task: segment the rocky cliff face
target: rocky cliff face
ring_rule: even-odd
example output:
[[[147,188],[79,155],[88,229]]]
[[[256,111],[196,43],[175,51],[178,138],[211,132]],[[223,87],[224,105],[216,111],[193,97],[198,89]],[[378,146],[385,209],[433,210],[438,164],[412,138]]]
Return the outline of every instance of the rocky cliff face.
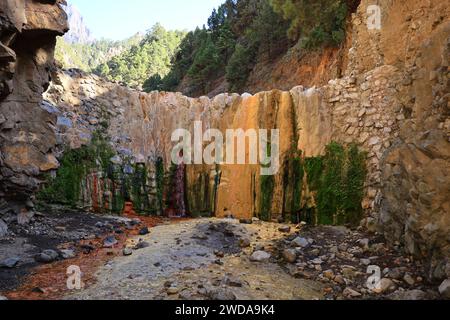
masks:
[[[243,218],[258,216],[265,219],[303,219],[315,223],[351,223],[364,217],[363,225],[371,230],[383,232],[391,243],[404,245],[407,252],[430,261],[430,278],[443,278],[448,273],[450,212],[449,203],[449,106],[448,97],[450,24],[448,7],[435,1],[378,1],[382,11],[381,30],[368,30],[366,23],[369,1],[363,1],[353,17],[348,62],[344,76],[320,87],[307,88],[297,87],[289,91],[273,90],[252,95],[220,94],[212,98],[189,98],[177,93],[154,92],[149,94],[131,90],[75,70],[54,73],[52,83],[45,95],[44,111],[36,107],[42,87],[34,86],[36,98],[32,114],[23,111],[29,98],[7,98],[1,109],[4,115],[14,106],[20,120],[6,126],[4,137],[10,137],[2,148],[4,163],[2,167],[4,197],[31,194],[37,183],[35,176],[57,166],[55,155],[63,164],[55,179],[49,179],[41,195],[47,199],[59,196],[59,201],[100,212],[121,212],[126,201],[132,201],[136,211],[149,214],[233,216]],[[202,122],[202,132],[215,127],[223,133],[228,129],[280,129],[280,170],[272,177],[260,176],[260,165],[173,165],[170,160],[173,147],[171,136],[174,130],[183,128],[193,133],[196,120]],[[42,78],[25,84],[47,83]],[[43,130],[43,122],[54,125]],[[16,76],[19,86],[23,78]]]
[[[93,37],[90,30],[87,27],[81,14],[76,7],[69,3],[63,7],[68,16],[68,22],[70,29],[64,36],[64,38],[68,43],[77,44],[85,44],[93,41]]]
[[[0,189],[1,213],[3,214],[12,207],[17,211],[24,213],[27,211],[23,206],[36,190],[38,185],[37,177],[40,173],[58,168],[58,163],[52,152],[55,142],[55,134],[52,126],[56,123],[56,119],[40,107],[43,92],[50,86],[50,71],[53,67],[53,52],[57,35],[63,35],[67,30],[66,16],[60,6],[60,1],[45,1],[5,0],[0,5],[0,123],[1,185]],[[30,201],[27,206],[32,206]]]

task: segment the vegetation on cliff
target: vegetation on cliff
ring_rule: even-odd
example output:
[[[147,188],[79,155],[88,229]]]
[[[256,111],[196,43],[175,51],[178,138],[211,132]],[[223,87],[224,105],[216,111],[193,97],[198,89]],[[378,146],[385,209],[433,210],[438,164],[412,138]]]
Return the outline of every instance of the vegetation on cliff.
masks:
[[[105,63],[110,60],[115,56],[124,52],[134,46],[139,44],[143,37],[140,33],[121,41],[115,41],[104,39],[95,41],[88,43],[69,43],[63,37],[58,37],[55,52],[55,58],[65,69],[72,68],[77,68],[88,72],[92,72],[101,64]]]
[[[66,150],[60,162],[60,167],[57,172],[55,177],[47,177],[47,182],[38,194],[38,200],[48,203],[57,203],[72,206],[77,206],[81,196],[81,188],[83,179],[94,170],[108,172],[111,158],[115,154],[101,132],[94,132],[91,143],[78,149]]]
[[[364,194],[364,183],[366,175],[366,153],[359,151],[357,146],[353,144],[346,147],[334,142],[327,146],[325,155],[321,157],[305,159],[304,164],[304,168],[307,179],[308,188],[314,198],[315,208],[314,224],[353,224],[359,222],[363,212],[361,204]]]
[[[312,224],[337,225],[350,224],[356,224],[360,221],[363,211],[361,204],[364,196],[364,184],[366,176],[366,153],[359,150],[357,146],[353,144],[346,146],[333,142],[327,146],[325,155],[320,157],[306,158],[296,155],[286,161],[284,165],[283,186],[284,195],[283,210],[284,219],[297,223],[302,220]],[[274,186],[274,176],[262,176],[260,182],[261,200],[260,198],[259,218],[266,221],[272,219],[272,201]]]
[[[137,45],[133,45],[130,49],[114,57],[110,60],[100,65],[95,69],[95,73],[107,78],[109,80],[123,82],[131,87],[150,86],[146,80],[156,77],[163,77],[167,75],[171,68],[171,62],[178,50],[180,44],[186,33],[179,31],[169,31],[163,28],[160,24],[156,24],[144,37]]]
[[[172,71],[165,77],[156,82],[152,78],[152,86],[147,89],[154,90],[176,91],[181,85],[185,94],[196,95],[204,94],[212,90],[211,84],[220,79],[225,78],[231,91],[241,91],[245,85],[251,72],[257,63],[263,61],[272,61],[282,54],[286,53],[289,48],[299,43],[304,50],[312,50],[322,46],[339,46],[345,38],[345,29],[348,14],[357,6],[358,0],[323,0],[311,2],[296,0],[227,0],[218,9],[213,11],[206,26],[189,33],[185,40],[181,43],[180,50],[173,61]]]

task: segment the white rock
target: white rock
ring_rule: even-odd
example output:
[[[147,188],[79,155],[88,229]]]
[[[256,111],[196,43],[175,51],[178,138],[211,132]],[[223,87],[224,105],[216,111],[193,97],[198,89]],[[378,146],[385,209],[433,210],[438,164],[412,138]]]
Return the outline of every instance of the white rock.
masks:
[[[272,256],[268,253],[264,251],[256,251],[251,255],[250,260],[254,262],[264,262],[268,261],[271,257]]]
[[[306,248],[310,246],[310,242],[306,239],[304,238],[298,237],[292,241],[291,244],[294,247],[299,247]]]

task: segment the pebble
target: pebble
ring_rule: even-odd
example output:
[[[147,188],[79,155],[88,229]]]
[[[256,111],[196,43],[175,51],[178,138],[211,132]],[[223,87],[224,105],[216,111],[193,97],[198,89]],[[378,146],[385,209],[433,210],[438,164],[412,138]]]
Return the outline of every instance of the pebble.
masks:
[[[110,248],[117,244],[118,243],[117,239],[113,236],[110,236],[106,237],[103,243],[104,247],[106,248]]]
[[[289,226],[283,226],[278,229],[278,230],[283,233],[290,233],[291,229],[291,227]]]
[[[124,248],[123,251],[123,255],[126,256],[130,256],[134,253],[133,252],[131,248]]]
[[[226,289],[218,288],[220,289],[215,289],[207,291],[207,295],[211,300],[220,301],[232,301],[237,299],[236,295],[231,291]]]
[[[384,278],[380,280],[379,286],[376,286],[378,287],[372,290],[372,291],[379,294],[390,292],[395,290],[397,286],[395,284],[392,280],[387,278]]]
[[[343,294],[346,297],[350,298],[354,298],[361,297],[362,295],[362,294],[351,288],[348,287],[344,289]]]
[[[150,233],[148,227],[146,227],[142,228],[139,232],[139,235],[143,236],[148,234]]]
[[[225,256],[225,253],[221,251],[215,250],[214,253],[217,257],[222,258]]]
[[[331,280],[333,280],[335,278],[335,274],[334,274],[333,270],[327,270],[323,272],[323,276],[328,279]]]
[[[50,249],[51,250],[46,250],[36,256],[35,259],[38,262],[45,263],[49,263],[53,262],[58,258],[59,254],[55,251]]]
[[[60,254],[63,259],[71,259],[75,258],[76,254],[74,250],[68,249],[66,250],[62,250],[61,249]]]
[[[417,290],[401,291],[396,291],[389,297],[394,300],[407,301],[427,300],[427,295],[424,291],[415,289]]]
[[[175,287],[169,287],[167,290],[167,294],[170,295],[174,295],[179,293],[179,288]]]
[[[405,276],[403,278],[404,282],[408,284],[409,286],[413,286],[415,283],[415,281],[413,277],[409,274],[405,274]]]
[[[346,284],[346,282],[345,278],[341,275],[336,275],[333,280],[338,284],[342,284],[340,285]]]
[[[239,244],[241,248],[245,248],[250,247],[251,243],[250,239],[246,238],[241,238]]]
[[[226,277],[224,281],[225,284],[231,287],[243,287],[243,282],[238,279],[231,277]]]
[[[294,247],[299,247],[306,248],[310,246],[310,242],[306,239],[304,238],[298,237],[292,241],[291,244]]]
[[[150,246],[151,245],[147,242],[145,241],[141,241],[133,248],[136,250],[138,250],[146,248]]]
[[[369,246],[370,240],[366,238],[364,239],[360,239],[358,242],[359,246],[364,249],[367,250],[369,249]]]
[[[282,255],[285,261],[287,261],[289,263],[295,263],[297,259],[297,254],[295,250],[291,249],[287,249],[283,251]]]

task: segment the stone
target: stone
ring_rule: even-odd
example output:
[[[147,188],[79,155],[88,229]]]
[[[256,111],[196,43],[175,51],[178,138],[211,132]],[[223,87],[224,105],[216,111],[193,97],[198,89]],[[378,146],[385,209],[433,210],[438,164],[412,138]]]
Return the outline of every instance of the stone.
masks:
[[[245,248],[250,247],[251,243],[251,242],[249,238],[242,238],[239,240],[239,244],[241,248]]]
[[[136,250],[144,249],[145,248],[150,247],[150,244],[148,242],[144,241],[139,241],[134,248]]]
[[[278,230],[283,233],[290,233],[291,229],[291,227],[289,226],[283,226],[278,229]]]
[[[342,285],[346,284],[345,278],[341,275],[336,275],[333,280],[337,283]]]
[[[110,248],[114,247],[118,243],[117,239],[113,236],[109,236],[105,238],[103,242],[103,246],[106,248]]]
[[[227,277],[224,279],[224,283],[229,286],[232,287],[243,287],[243,282],[240,280],[236,278],[232,277]]]
[[[17,215],[17,221],[19,225],[25,225],[30,223],[32,218],[34,217],[35,212],[24,209]]]
[[[48,249],[50,250],[46,250],[36,256],[35,259],[37,262],[46,263],[51,263],[57,260],[59,256],[58,252],[57,252],[54,250]]]
[[[131,248],[124,248],[122,254],[123,252],[123,256],[130,256],[134,253],[133,252]]]
[[[400,291],[396,291],[389,297],[393,300],[408,301],[412,301],[427,300],[427,293],[421,290],[415,289],[416,290]]]
[[[8,258],[0,262],[0,268],[5,268],[9,269],[13,268],[17,266],[21,259],[18,257],[10,257],[12,258]]]
[[[192,293],[188,290],[184,290],[179,293],[179,297],[181,300],[188,301],[192,300]]]
[[[293,247],[297,247],[306,248],[310,246],[310,242],[306,239],[301,237],[296,237],[291,243],[291,244]]]
[[[390,278],[398,280],[400,280],[402,277],[403,272],[399,269],[401,268],[394,268],[390,270],[389,270],[388,274]]]
[[[211,300],[218,301],[233,301],[237,299],[236,295],[231,291],[226,289],[220,288],[216,289],[210,290],[207,291],[207,295]]]
[[[225,255],[226,254],[222,251],[215,250],[214,254],[219,258],[223,258]]]
[[[373,137],[369,139],[368,144],[370,146],[372,146],[377,145],[381,143],[381,141],[379,137]]]
[[[6,301],[9,299],[7,297],[3,296],[0,295],[0,301]]]
[[[238,221],[242,224],[253,224],[253,220],[251,219],[241,219]]]
[[[250,256],[250,260],[253,262],[267,262],[271,257],[272,256],[268,253],[264,251],[256,251]]]
[[[442,297],[446,299],[450,299],[450,279],[446,279],[446,280],[442,282],[442,283],[439,287],[439,292]]]
[[[179,288],[174,286],[172,286],[168,288],[166,292],[167,292],[168,295],[175,295],[179,293]]]
[[[145,227],[143,228],[139,231],[139,235],[143,236],[149,234],[150,232],[148,228],[149,227]]]
[[[415,281],[413,277],[409,274],[405,274],[405,276],[403,278],[404,282],[410,286],[413,286],[415,283]]]
[[[0,220],[0,238],[1,238],[5,237],[8,233],[8,227],[6,223],[1,219]]]
[[[365,250],[369,250],[369,248],[370,240],[366,238],[365,239],[361,239],[358,241],[358,245],[363,249]]]
[[[382,278],[384,279],[381,279],[377,287],[371,290],[374,292],[380,294],[391,292],[395,290],[396,290],[397,286],[396,285],[392,280],[387,278]]]
[[[283,257],[286,262],[291,263],[295,263],[297,259],[297,254],[295,250],[291,249],[285,249],[282,254]]]
[[[369,259],[361,259],[360,261],[362,265],[367,266],[369,266],[371,264],[371,260]]]
[[[64,259],[72,259],[76,257],[76,255],[75,251],[70,249],[65,249],[67,250],[60,250],[60,256]]]
[[[348,287],[344,289],[343,294],[345,297],[350,298],[357,298],[362,296],[362,294],[355,290],[349,287]]]
[[[328,279],[331,280],[333,280],[335,278],[335,274],[334,274],[333,270],[327,270],[323,272],[323,276]]]

